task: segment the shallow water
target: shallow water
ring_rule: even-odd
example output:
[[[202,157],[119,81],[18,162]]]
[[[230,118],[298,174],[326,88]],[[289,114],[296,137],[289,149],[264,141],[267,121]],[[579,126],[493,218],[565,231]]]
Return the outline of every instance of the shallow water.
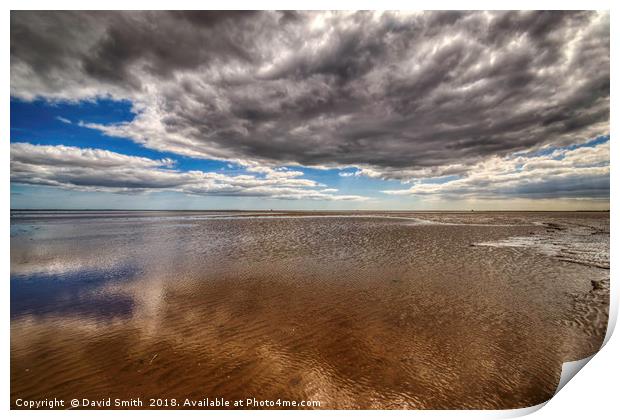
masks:
[[[609,298],[609,213],[439,213],[111,212],[11,212],[11,400],[45,398],[194,398],[319,400],[322,408],[516,408],[537,404],[551,397],[558,383],[562,362],[586,357],[599,349],[606,331]]]

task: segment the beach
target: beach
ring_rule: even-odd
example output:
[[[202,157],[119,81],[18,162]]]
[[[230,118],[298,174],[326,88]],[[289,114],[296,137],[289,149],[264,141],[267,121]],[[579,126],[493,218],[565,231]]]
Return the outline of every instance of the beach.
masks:
[[[548,400],[556,390],[563,363],[592,356],[602,345],[607,325],[609,298],[609,212],[434,212],[72,211],[11,211],[11,402],[46,398],[102,400],[191,400],[320,401],[319,409],[501,409],[529,407]],[[205,404],[180,408],[219,408]],[[119,408],[150,408],[130,405]]]

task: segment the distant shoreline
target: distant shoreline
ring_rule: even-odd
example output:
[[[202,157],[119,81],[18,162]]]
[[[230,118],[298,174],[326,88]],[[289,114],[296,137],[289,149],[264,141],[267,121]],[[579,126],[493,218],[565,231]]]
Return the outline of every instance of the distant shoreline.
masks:
[[[467,209],[459,210],[281,210],[277,209],[269,210],[237,209],[223,209],[221,210],[215,209],[193,210],[181,209],[10,209],[11,212],[178,212],[195,213],[218,212],[231,212],[280,213],[406,213],[498,213],[549,213],[566,212],[609,213],[611,210],[465,210]]]

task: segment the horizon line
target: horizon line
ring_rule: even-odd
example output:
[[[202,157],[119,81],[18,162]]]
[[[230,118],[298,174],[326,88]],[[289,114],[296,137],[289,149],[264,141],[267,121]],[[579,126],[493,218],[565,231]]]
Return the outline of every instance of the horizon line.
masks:
[[[610,209],[602,210],[589,209],[569,210],[538,210],[514,209],[510,210],[506,209],[487,210],[465,209],[443,210],[436,209],[420,210],[368,209],[342,209],[338,210],[330,209],[125,209],[103,208],[73,208],[69,209],[57,208],[10,208],[10,212],[17,211],[113,211],[138,212],[173,212],[242,212],[320,212],[414,212],[477,212],[536,212],[540,213],[549,212],[610,212]]]

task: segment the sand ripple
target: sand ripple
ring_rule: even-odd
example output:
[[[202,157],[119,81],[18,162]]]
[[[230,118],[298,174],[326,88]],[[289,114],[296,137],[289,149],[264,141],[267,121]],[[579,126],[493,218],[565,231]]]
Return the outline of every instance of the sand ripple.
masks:
[[[11,264],[11,398],[65,398],[139,397],[257,399],[321,400],[322,408],[518,408],[548,400],[557,386],[562,362],[596,352],[602,341],[608,314],[608,263],[603,255],[608,244],[608,214],[493,213],[459,214],[382,213],[328,214],[237,214],[201,213],[43,214],[20,214],[12,218]]]

